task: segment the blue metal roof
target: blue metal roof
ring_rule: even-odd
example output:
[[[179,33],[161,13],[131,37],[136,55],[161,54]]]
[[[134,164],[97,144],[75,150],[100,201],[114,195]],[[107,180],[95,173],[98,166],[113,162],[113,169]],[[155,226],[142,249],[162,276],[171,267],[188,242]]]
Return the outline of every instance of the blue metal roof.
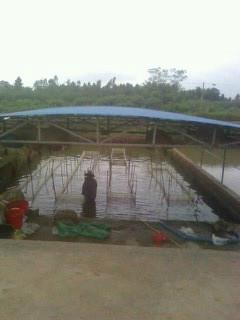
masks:
[[[229,122],[222,121],[206,118],[194,116],[187,115],[178,113],[169,112],[154,110],[146,108],[137,108],[118,106],[67,106],[65,107],[61,107],[45,108],[41,109],[31,110],[9,113],[1,113],[0,116],[1,118],[6,117],[39,117],[74,116],[91,116],[98,117],[102,116],[107,117],[138,118],[153,120],[161,120],[179,122],[183,122],[202,125],[209,125],[226,127],[233,128],[239,128],[240,130],[240,125]]]

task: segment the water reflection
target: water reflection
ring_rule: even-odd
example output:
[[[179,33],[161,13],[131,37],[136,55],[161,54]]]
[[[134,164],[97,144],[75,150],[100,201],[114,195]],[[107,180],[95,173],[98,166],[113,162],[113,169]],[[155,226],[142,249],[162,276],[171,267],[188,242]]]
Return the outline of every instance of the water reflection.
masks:
[[[222,175],[223,157],[223,149],[217,149],[215,148],[210,151],[214,154],[212,155],[209,153],[205,152],[202,158],[202,153],[203,149],[200,147],[182,147],[181,151],[185,154],[197,164],[202,166],[202,168],[212,175],[221,182]],[[233,148],[231,149],[227,149],[226,156],[225,164],[224,177],[223,183],[232,190],[240,195],[240,148]]]
[[[32,172],[31,177],[25,175],[18,180],[26,197],[30,202],[33,208],[40,208],[40,214],[49,215],[61,209],[71,209],[85,216],[95,216],[98,218],[104,218],[130,220],[159,221],[158,219],[196,221],[205,221],[212,222],[218,219],[211,208],[204,202],[200,194],[191,188],[191,187],[166,159],[163,154],[155,151],[151,152],[148,150],[127,150],[127,155],[131,160],[135,167],[135,173],[137,181],[136,194],[136,198],[134,202],[130,196],[124,176],[124,171],[122,166],[116,164],[113,177],[116,189],[115,195],[109,199],[107,197],[107,180],[109,169],[109,150],[101,150],[100,158],[94,168],[94,172],[98,185],[96,203],[91,207],[82,204],[81,193],[81,189],[84,177],[84,173],[92,166],[92,159],[85,158],[81,161],[81,151],[72,149],[66,154],[49,157],[42,159],[37,168]]]
[[[96,202],[94,201],[84,201],[82,205],[82,216],[84,217],[91,218],[95,218],[96,216]]]

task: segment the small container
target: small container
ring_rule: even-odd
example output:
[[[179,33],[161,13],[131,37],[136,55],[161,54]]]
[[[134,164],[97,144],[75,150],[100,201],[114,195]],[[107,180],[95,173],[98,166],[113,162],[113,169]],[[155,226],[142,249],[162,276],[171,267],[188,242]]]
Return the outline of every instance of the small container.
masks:
[[[7,223],[11,225],[14,229],[21,229],[23,222],[24,211],[25,212],[22,208],[9,208],[11,209],[7,209],[6,215],[6,219]]]
[[[162,242],[167,241],[168,239],[168,238],[164,233],[158,232],[154,232],[152,236],[154,244],[158,246],[160,246]]]
[[[23,210],[23,211],[25,215],[28,210],[29,206],[29,205],[27,201],[25,200],[18,200],[16,201],[15,201],[8,203],[7,208],[7,210],[13,208],[19,208]]]

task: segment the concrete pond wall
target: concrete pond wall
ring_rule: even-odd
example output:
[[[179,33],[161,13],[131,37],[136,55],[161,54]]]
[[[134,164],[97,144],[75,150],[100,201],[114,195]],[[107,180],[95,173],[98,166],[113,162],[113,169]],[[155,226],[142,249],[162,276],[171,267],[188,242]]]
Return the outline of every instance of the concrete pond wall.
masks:
[[[185,155],[177,149],[175,147],[174,149],[168,150],[168,154],[175,164],[183,170],[190,179],[203,193],[207,197],[217,203],[222,209],[225,213],[225,218],[238,222],[240,222],[240,199],[239,195],[234,192],[224,185],[220,183],[217,179],[205,171],[198,165],[197,165]]]

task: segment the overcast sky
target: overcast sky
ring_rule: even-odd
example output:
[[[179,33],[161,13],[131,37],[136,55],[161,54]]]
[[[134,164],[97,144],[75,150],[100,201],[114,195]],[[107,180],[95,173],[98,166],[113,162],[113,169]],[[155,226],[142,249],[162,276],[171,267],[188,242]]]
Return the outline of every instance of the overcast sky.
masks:
[[[12,82],[20,75],[25,85],[32,85],[34,80],[57,75],[62,82],[70,78],[76,80],[80,79],[93,80],[100,78],[106,79],[114,75],[121,81],[142,82],[147,78],[147,69],[155,67],[187,69],[189,77],[186,86],[193,86],[201,85],[204,80],[209,87],[213,82],[227,95],[233,96],[240,91],[240,1],[227,0],[88,0],[0,0],[0,78]]]

